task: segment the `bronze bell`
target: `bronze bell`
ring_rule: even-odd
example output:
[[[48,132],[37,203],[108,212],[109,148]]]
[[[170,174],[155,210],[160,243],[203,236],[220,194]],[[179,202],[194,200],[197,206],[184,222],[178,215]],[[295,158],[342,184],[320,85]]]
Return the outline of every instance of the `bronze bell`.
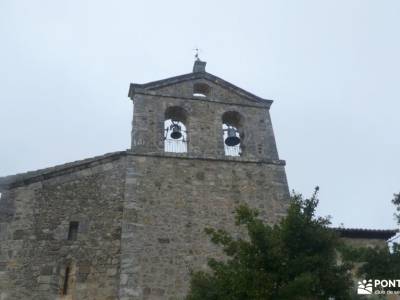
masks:
[[[228,136],[225,140],[225,144],[228,146],[235,146],[239,144],[240,142],[240,138],[236,136],[237,130],[235,128],[229,127],[227,130]]]
[[[178,124],[174,123],[170,126],[170,129],[172,129],[171,138],[174,139],[180,139],[182,137],[181,128]]]

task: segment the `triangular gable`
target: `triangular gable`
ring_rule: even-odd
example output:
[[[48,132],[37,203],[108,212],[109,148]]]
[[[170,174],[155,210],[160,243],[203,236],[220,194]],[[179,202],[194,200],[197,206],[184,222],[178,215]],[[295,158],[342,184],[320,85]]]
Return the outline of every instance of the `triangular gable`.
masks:
[[[209,81],[231,92],[236,94],[242,98],[250,101],[259,103],[264,105],[268,107],[272,104],[272,100],[262,98],[255,95],[243,89],[238,87],[233,84],[222,79],[212,74],[205,72],[195,72],[186,74],[168,78],[143,84],[131,84],[128,97],[130,97],[134,94],[135,90],[141,90],[156,91],[172,85],[176,85],[184,82],[202,79]]]

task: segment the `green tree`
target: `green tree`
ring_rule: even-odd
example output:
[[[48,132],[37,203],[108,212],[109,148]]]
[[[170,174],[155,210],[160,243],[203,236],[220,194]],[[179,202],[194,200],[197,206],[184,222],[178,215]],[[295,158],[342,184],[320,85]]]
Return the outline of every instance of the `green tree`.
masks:
[[[335,232],[327,227],[330,223],[329,219],[315,216],[315,210],[318,204],[317,188],[310,199],[305,199],[299,194],[293,194],[287,215],[277,225],[268,225],[258,218],[258,212],[245,205],[239,207],[236,211],[236,225],[246,228],[247,238],[234,238],[224,230],[206,229],[206,233],[211,236],[212,242],[220,246],[227,257],[225,261],[209,260],[210,272],[196,272],[192,274],[190,289],[187,300],[252,300],[320,299],[350,299],[349,293],[352,287],[352,282],[350,273],[351,265],[346,263],[337,264],[337,251],[340,241]]]
[[[399,226],[400,224],[400,193],[396,194],[394,194],[394,198],[393,198],[392,202],[396,207],[397,214],[396,212],[395,215],[398,221]]]

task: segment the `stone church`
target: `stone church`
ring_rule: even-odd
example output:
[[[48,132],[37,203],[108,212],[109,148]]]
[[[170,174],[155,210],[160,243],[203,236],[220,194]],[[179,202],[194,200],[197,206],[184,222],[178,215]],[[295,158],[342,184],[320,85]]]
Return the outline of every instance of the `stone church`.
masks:
[[[0,299],[36,299],[40,300],[67,299],[92,300],[183,299],[188,289],[190,271],[205,269],[208,256],[221,257],[221,250],[210,242],[204,231],[205,227],[223,228],[235,233],[234,210],[237,205],[244,202],[259,210],[266,221],[273,223],[285,214],[289,199],[289,193],[285,170],[285,162],[279,158],[270,117],[271,100],[261,98],[205,71],[206,63],[197,58],[191,73],[144,84],[130,84],[129,97],[133,103],[131,149],[40,170],[0,178]],[[395,235],[394,230],[339,229],[342,236],[349,239],[379,243]]]

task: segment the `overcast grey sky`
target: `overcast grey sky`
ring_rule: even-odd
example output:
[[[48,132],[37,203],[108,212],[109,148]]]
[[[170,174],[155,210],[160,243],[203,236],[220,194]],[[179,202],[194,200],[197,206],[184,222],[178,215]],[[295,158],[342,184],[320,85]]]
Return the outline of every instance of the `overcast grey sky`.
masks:
[[[42,168],[128,148],[130,141],[131,103],[127,97],[129,82],[142,83],[190,72],[193,61],[193,48],[201,47],[201,59],[208,61],[206,70],[262,97],[275,100],[271,111],[280,157],[286,161],[289,187],[309,196],[315,185],[321,186],[319,214],[332,215],[334,224],[344,223],[347,227],[392,228],[396,226],[393,217],[394,208],[390,203],[393,193],[400,191],[399,169],[400,165],[399,117],[400,103],[399,79],[400,61],[400,0],[277,1],[131,1],[61,1],[1,0],[0,5],[0,111],[0,176]]]

